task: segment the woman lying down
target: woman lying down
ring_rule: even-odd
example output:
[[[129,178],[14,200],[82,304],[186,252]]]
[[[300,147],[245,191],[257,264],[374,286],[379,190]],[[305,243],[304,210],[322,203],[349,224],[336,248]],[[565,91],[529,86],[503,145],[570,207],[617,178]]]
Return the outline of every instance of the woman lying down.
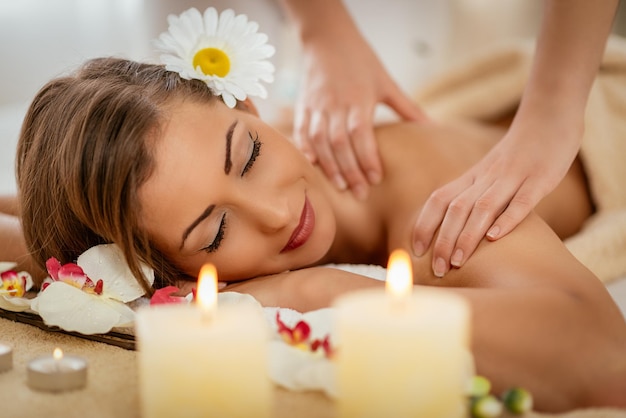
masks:
[[[198,80],[185,80],[160,66],[115,59],[90,60],[75,75],[50,81],[36,96],[25,119],[18,148],[18,181],[25,236],[30,250],[41,265],[52,255],[66,264],[94,245],[113,242],[121,247],[137,280],[146,288],[139,266],[140,259],[156,270],[160,287],[186,278],[194,281],[203,263],[213,263],[229,290],[251,294],[263,304],[306,311],[328,306],[337,296],[361,288],[383,286],[380,281],[344,271],[322,267],[327,263],[385,264],[390,252],[399,247],[411,252],[411,230],[420,207],[433,190],[461,174],[493,145],[505,132],[498,127],[399,123],[379,127],[376,132],[386,176],[365,201],[356,200],[350,192],[340,192],[282,135],[261,120],[250,102],[239,102],[234,109],[228,107]],[[462,268],[449,270],[442,279],[432,274],[430,253],[412,260],[415,286],[436,286],[466,297],[473,311],[471,344],[478,372],[490,378],[496,391],[519,384],[533,392],[537,410],[558,411],[587,406],[626,406],[626,322],[600,281],[568,252],[560,239],[575,233],[593,210],[581,165],[576,161],[563,181],[515,231],[496,242],[484,241]]]

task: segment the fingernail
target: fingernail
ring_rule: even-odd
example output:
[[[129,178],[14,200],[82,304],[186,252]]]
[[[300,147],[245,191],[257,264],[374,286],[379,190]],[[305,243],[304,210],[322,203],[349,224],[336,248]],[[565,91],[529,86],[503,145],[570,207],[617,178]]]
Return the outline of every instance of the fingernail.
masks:
[[[358,200],[363,201],[367,198],[368,193],[367,189],[364,185],[360,184],[356,184],[352,189],[352,191],[357,198]]]
[[[441,278],[445,275],[447,267],[446,263],[443,258],[437,258],[434,265],[434,275]]]
[[[415,256],[419,257],[423,256],[425,252],[425,248],[424,244],[420,241],[418,241],[413,244],[413,249]]]
[[[346,190],[347,188],[347,184],[343,177],[340,175],[338,174],[334,176],[334,179],[333,179],[336,186],[339,190]]]
[[[380,173],[377,173],[379,172],[373,170],[369,170],[367,173],[368,181],[371,182],[369,183],[374,185],[379,184],[382,179]]]
[[[500,232],[500,229],[498,225],[494,226],[486,233],[487,237],[491,239],[496,239],[498,236]]]
[[[454,253],[451,259],[451,265],[455,266],[456,267],[461,267],[461,266],[463,259],[463,252],[461,249],[457,249]]]
[[[226,287],[227,285],[227,283],[225,282],[218,282],[218,290],[220,290]]]

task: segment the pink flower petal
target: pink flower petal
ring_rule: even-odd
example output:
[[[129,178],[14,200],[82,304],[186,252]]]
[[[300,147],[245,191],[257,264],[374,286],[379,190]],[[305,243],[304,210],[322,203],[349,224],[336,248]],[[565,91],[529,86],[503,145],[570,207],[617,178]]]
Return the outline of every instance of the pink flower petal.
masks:
[[[180,290],[180,289],[174,286],[168,286],[163,288],[156,290],[150,300],[150,305],[166,304],[179,303],[186,303],[187,301],[184,297],[172,296],[171,295],[176,292]]]
[[[58,280],[58,273],[61,268],[61,264],[60,263],[56,258],[52,257],[46,261],[46,268],[51,277],[55,280]]]
[[[280,313],[281,312],[277,311],[276,316],[276,320],[278,328],[278,331],[282,338],[288,343],[292,345],[298,345],[308,340],[311,332],[310,326],[306,322],[301,320],[296,324],[294,328],[288,327],[280,318]]]

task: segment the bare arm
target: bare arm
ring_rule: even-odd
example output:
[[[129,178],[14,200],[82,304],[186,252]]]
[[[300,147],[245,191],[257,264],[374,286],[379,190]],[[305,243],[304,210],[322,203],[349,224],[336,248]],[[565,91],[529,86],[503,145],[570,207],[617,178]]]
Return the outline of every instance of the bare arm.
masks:
[[[17,197],[13,195],[0,195],[0,213],[9,215],[18,216],[18,210]]]
[[[16,196],[0,196],[0,261],[18,262],[18,266],[16,267],[18,271],[26,271],[30,273],[36,283],[39,284],[46,274],[37,266],[28,253],[22,231],[21,225],[18,216],[18,206]]]
[[[444,282],[431,274],[427,279],[422,275],[429,271],[428,265],[417,261],[416,281],[432,285],[440,285],[467,298],[472,307],[472,348],[479,372],[493,380],[495,393],[517,384],[532,390],[539,410],[558,411],[584,406],[615,405],[626,406],[620,394],[626,389],[626,323],[602,284],[567,251],[558,238],[537,216],[532,215],[507,237],[495,243],[484,241],[464,269],[455,270]],[[383,282],[338,270],[319,267],[289,272],[228,286],[230,290],[253,294],[263,305],[287,307],[305,311],[330,305],[337,296],[361,288],[382,286]]]
[[[485,234],[492,240],[505,236],[518,225],[543,197],[554,189],[565,175],[580,147],[584,126],[584,113],[590,89],[598,69],[617,6],[618,0],[604,0],[593,2],[586,0],[546,0],[543,19],[530,76],[522,96],[519,109],[507,134],[484,158],[455,180],[434,192],[425,205],[415,227],[414,244],[415,254],[423,254],[434,239],[433,268],[441,277],[447,273],[451,265],[460,267],[465,264]],[[439,226],[441,230],[436,241],[433,236]]]

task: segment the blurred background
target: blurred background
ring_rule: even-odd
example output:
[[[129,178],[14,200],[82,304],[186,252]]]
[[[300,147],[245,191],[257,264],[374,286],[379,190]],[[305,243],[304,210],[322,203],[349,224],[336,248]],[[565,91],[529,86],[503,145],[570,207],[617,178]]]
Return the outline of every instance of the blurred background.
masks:
[[[256,21],[278,51],[272,62],[277,66],[276,80],[270,87],[269,99],[256,101],[261,113],[270,122],[295,100],[299,79],[298,39],[276,0],[0,0],[0,56],[0,194],[15,193],[14,158],[16,141],[26,107],[41,86],[51,78],[67,72],[88,58],[111,55],[139,60],[157,61],[151,41],[167,28],[166,16],[171,13],[178,14],[191,6],[202,10],[212,5],[219,10],[230,7]],[[414,91],[437,71],[478,50],[494,43],[517,38],[531,38],[535,36],[541,14],[542,0],[345,0],[346,4],[363,32],[396,80],[408,91]],[[618,34],[625,34],[626,17],[621,6],[614,30]]]

